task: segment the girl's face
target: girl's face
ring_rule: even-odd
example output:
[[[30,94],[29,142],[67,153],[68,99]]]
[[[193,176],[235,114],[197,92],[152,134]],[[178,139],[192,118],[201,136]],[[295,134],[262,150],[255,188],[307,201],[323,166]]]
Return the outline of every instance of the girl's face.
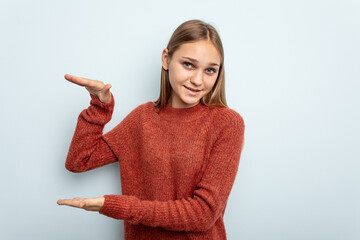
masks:
[[[170,98],[170,105],[174,108],[188,108],[197,105],[202,97],[211,91],[216,81],[218,75],[220,64],[220,55],[211,41],[207,40],[199,40],[201,41],[192,42],[183,44],[175,51],[170,59],[168,55],[168,51],[166,48],[163,52],[162,57],[163,68],[168,71],[170,84],[172,88],[172,92]]]

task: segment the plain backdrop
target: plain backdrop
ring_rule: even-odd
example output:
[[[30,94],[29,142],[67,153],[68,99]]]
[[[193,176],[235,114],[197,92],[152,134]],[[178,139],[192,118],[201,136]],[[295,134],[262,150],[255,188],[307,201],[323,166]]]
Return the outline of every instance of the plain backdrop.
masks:
[[[156,100],[159,94],[161,62],[161,54],[175,28],[185,20],[200,19],[215,25],[221,35],[225,51],[226,90],[229,107],[240,113],[246,122],[245,143],[238,173],[226,208],[225,221],[228,239],[255,240],[351,240],[360,239],[359,176],[360,68],[360,1],[355,0],[239,1],[184,0],[180,1],[126,1],[112,0],[96,1],[74,0],[50,1],[0,0],[0,7],[0,186],[1,199],[0,218],[0,239],[69,239],[123,239],[123,222],[92,212],[56,205],[57,199],[62,198],[102,196],[106,194],[121,194],[120,172],[116,163],[89,172],[77,174],[66,171],[64,163],[79,113],[89,106],[90,98],[85,89],[67,82],[63,76],[67,73],[100,80],[111,84],[116,103],[113,119],[105,128],[105,132],[113,128],[133,109],[144,102]]]

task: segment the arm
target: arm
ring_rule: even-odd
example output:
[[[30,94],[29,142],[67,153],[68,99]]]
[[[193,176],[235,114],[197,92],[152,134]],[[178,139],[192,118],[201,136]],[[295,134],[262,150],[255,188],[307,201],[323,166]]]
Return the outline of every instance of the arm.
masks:
[[[135,224],[141,223],[148,226],[157,227],[161,227],[169,230],[180,231],[204,231],[212,227],[221,214],[225,207],[238,170],[239,162],[244,140],[244,124],[242,118],[237,114],[232,114],[232,120],[222,131],[212,149],[211,154],[204,173],[194,192],[192,197],[182,199],[167,201],[152,201],[142,200],[135,196],[117,195],[105,195],[105,201],[99,212],[109,217],[125,220]]]
[[[105,124],[109,122],[111,118],[114,106],[114,100],[113,95],[110,103],[103,103],[94,95],[90,94],[91,98],[90,105],[87,109],[83,110],[79,115],[77,125],[69,149],[65,165],[66,169],[72,172],[83,172],[117,161],[116,157],[104,139],[102,134]]]

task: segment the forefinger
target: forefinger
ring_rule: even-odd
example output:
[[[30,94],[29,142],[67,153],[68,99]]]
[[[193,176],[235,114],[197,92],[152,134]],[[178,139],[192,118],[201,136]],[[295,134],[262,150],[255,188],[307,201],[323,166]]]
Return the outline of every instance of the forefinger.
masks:
[[[90,79],[85,78],[72,75],[68,74],[65,74],[64,78],[69,81],[78,85],[83,86],[88,86],[92,80]]]

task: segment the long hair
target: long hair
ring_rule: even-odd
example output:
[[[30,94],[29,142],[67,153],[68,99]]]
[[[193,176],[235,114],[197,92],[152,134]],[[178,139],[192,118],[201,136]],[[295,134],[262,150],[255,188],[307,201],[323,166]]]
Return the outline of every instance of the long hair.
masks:
[[[190,20],[181,24],[174,32],[171,37],[167,46],[169,59],[170,59],[175,51],[184,43],[193,42],[201,40],[210,40],[214,45],[218,51],[220,55],[220,66],[218,76],[214,85],[212,89],[208,94],[201,98],[200,102],[210,107],[219,106],[223,107],[227,107],[227,104],[225,94],[225,81],[224,58],[224,52],[221,40],[219,35],[215,28],[211,25],[204,22],[200,20]],[[161,70],[161,78],[160,95],[158,99],[153,104],[160,109],[163,109],[168,103],[172,90],[169,80],[169,75],[168,71],[163,68]]]

